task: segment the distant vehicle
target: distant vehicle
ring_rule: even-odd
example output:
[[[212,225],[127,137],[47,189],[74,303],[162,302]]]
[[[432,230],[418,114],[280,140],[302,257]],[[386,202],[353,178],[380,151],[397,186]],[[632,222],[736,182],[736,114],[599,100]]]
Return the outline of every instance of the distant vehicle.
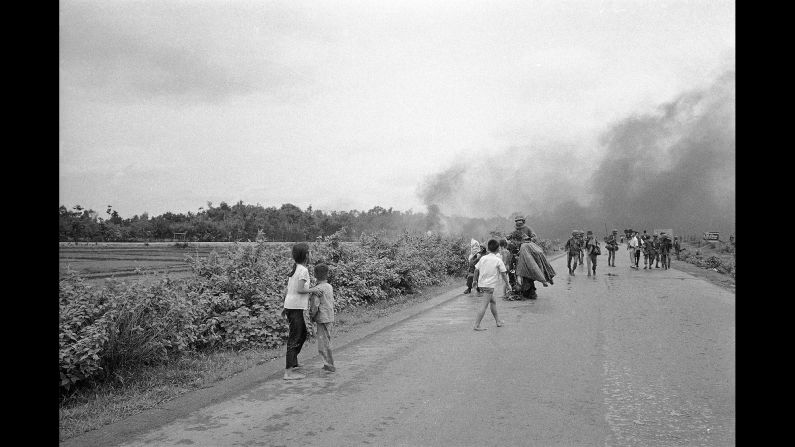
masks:
[[[704,235],[703,239],[709,241],[718,241],[719,239],[719,232],[705,232]]]

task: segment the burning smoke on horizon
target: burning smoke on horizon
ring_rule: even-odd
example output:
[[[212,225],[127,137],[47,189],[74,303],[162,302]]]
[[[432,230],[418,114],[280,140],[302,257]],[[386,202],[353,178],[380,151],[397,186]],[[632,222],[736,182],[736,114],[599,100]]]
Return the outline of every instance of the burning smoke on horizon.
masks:
[[[604,232],[604,227],[644,229],[669,228],[680,234],[695,234],[705,231],[735,231],[735,71],[730,69],[706,88],[686,92],[656,108],[655,112],[628,116],[612,125],[599,137],[597,155],[584,159],[578,147],[512,147],[472,162],[459,161],[443,171],[428,177],[418,192],[426,205],[437,205],[443,216],[479,217],[483,223],[508,222],[515,213],[526,214],[530,225],[543,237],[565,237],[573,229],[591,229],[598,233]],[[446,226],[452,233],[463,229],[447,222]],[[494,227],[477,229],[482,234]]]

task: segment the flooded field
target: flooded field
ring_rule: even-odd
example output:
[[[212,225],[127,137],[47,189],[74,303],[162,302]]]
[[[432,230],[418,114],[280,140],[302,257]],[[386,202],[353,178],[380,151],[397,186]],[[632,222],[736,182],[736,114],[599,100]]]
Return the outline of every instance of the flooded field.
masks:
[[[80,273],[90,280],[103,280],[109,278],[135,278],[137,270],[148,271],[167,272],[175,277],[187,275],[190,270],[188,256],[206,257],[214,250],[220,253],[236,244],[229,242],[204,242],[181,244],[170,242],[141,243],[133,242],[131,243],[82,243],[78,245],[71,243],[59,243],[59,274],[62,275],[69,269]],[[253,242],[240,242],[239,245],[257,245]],[[274,242],[273,245],[283,245],[291,243]]]

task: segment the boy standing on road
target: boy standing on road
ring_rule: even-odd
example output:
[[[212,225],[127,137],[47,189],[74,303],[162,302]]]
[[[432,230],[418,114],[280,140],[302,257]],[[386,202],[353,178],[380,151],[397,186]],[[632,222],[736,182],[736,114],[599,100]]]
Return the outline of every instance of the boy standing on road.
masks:
[[[490,307],[497,326],[500,327],[505,323],[499,319],[494,295],[496,286],[502,288],[501,293],[503,297],[508,292],[509,282],[507,274],[507,270],[502,260],[498,255],[499,244],[496,240],[490,239],[487,244],[489,253],[480,258],[475,268],[474,278],[484,296],[483,307],[479,312],[474,325],[473,329],[477,331],[482,331],[487,329],[479,326],[485,314],[486,309]]]
[[[310,288],[312,294],[310,311],[312,320],[317,324],[316,334],[318,351],[324,361],[323,370],[331,372],[336,371],[333,360],[331,342],[334,319],[334,305],[333,288],[327,281],[329,270],[327,264],[319,264],[314,267],[314,271],[317,283],[314,287]]]

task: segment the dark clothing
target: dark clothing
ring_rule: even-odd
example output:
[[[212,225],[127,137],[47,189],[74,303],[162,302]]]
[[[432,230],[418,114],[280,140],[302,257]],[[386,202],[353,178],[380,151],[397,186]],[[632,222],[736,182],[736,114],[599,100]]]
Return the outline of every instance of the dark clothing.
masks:
[[[537,294],[536,287],[533,280],[523,276],[520,292],[523,298],[536,298]]]
[[[573,253],[569,252],[568,254],[567,252],[567,266],[570,272],[576,268],[578,264],[579,258],[579,252]],[[572,259],[574,260],[574,263],[573,268],[571,263]]]
[[[533,242],[527,242],[521,245],[517,261],[516,272],[517,276],[543,282],[551,282],[556,273],[552,267],[547,261],[542,248]]]
[[[289,334],[287,342],[286,369],[292,368],[298,365],[297,357],[307,337],[307,331],[304,319],[304,309],[285,309],[286,314],[289,324]]]
[[[481,256],[479,252],[475,254],[470,256],[469,261],[468,270],[466,278],[467,284],[467,292],[470,291],[473,285],[475,267]]]
[[[609,235],[606,242],[606,247],[608,251],[614,251],[618,250],[619,246],[618,247],[618,242],[615,235]]]
[[[581,249],[581,241],[575,237],[570,237],[567,241],[564,247],[570,255],[575,255],[579,258],[579,253]]]
[[[672,246],[670,239],[666,238],[662,238],[659,242],[659,249],[661,253],[665,254],[670,253]]]
[[[522,234],[522,236],[527,236],[527,238],[532,239],[537,236],[535,232],[534,232],[532,228],[531,228],[526,225],[522,224],[522,226],[521,227],[517,227],[514,231],[514,233],[518,231],[518,232]]]
[[[608,266],[615,266],[615,260],[616,252],[619,247],[617,238],[615,234],[611,234],[613,235],[608,236],[606,243],[606,247],[608,251]]]
[[[468,274],[474,275],[475,267],[481,256],[480,253],[476,253],[475,255],[471,255],[469,259],[468,272]]]

